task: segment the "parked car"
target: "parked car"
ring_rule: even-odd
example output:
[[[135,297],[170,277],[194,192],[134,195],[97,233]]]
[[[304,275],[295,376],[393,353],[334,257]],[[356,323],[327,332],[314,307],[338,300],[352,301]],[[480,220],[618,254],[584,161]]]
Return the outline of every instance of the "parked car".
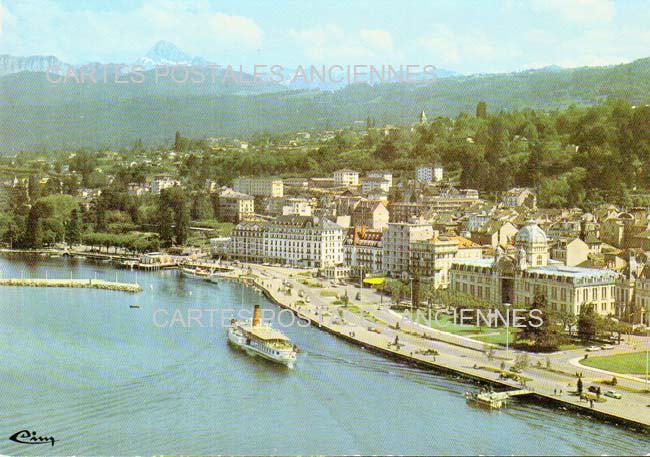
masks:
[[[619,393],[613,390],[609,390],[604,393],[605,396],[616,399],[621,399],[622,397],[623,396]]]
[[[602,348],[600,349],[605,350],[609,350],[614,349],[614,346],[610,344],[606,344],[600,347]]]
[[[597,346],[591,346],[584,349],[588,352],[593,352],[601,350],[601,348]]]
[[[520,373],[523,371],[517,367],[513,366],[511,368],[510,366],[510,371],[516,373]]]

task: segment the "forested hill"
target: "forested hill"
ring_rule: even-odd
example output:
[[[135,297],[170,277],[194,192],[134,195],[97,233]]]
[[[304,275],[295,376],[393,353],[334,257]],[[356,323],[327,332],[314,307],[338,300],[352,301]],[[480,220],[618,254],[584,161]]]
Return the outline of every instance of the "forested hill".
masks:
[[[419,112],[424,109],[429,116],[455,116],[461,112],[473,112],[478,101],[485,100],[492,111],[523,108],[552,109],[575,105],[591,105],[613,98],[625,100],[635,105],[650,103],[650,58],[616,66],[563,69],[552,68],[504,74],[450,77],[427,83],[394,83],[371,86],[358,84],[333,92],[307,91],[289,91],[273,92],[274,87],[268,87],[261,93],[244,93],[235,87],[218,88],[163,84],[116,85],[112,84],[79,85],[74,83],[53,87],[42,73],[19,73],[0,78],[0,135],[4,152],[43,147],[114,146],[132,145],[137,138],[147,143],[158,143],[169,137],[169,132],[180,130],[191,137],[247,134],[262,131],[293,131],[300,129],[348,126],[351,122],[372,117],[380,123],[398,123],[415,121]]]

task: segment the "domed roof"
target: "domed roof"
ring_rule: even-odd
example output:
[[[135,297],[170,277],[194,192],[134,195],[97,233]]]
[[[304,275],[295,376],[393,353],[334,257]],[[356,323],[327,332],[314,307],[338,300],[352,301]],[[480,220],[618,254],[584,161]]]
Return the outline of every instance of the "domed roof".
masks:
[[[533,220],[528,220],[515,236],[515,241],[517,244],[524,243],[547,243],[547,238],[545,233]]]

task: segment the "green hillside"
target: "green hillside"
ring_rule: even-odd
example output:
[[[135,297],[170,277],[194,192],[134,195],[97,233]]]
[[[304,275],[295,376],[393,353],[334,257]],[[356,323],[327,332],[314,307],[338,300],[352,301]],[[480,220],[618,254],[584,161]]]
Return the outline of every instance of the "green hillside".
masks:
[[[443,78],[429,83],[395,83],[372,86],[359,83],[334,92],[308,91],[289,91],[278,85],[262,86],[229,84],[155,84],[150,77],[145,84],[87,83],[51,84],[42,73],[20,73],[0,78],[0,132],[6,152],[35,147],[116,146],[128,145],[140,137],[147,143],[158,143],[169,136],[170,131],[180,130],[192,137],[246,134],[265,130],[282,131],[314,127],[343,126],[370,116],[381,122],[412,122],[423,108],[431,118],[437,115],[454,116],[461,112],[473,112],[478,100],[485,100],[492,110],[521,108],[554,109],[572,105],[592,105],[611,98],[623,99],[633,104],[647,104],[650,99],[650,58],[616,66],[534,70],[516,73]]]

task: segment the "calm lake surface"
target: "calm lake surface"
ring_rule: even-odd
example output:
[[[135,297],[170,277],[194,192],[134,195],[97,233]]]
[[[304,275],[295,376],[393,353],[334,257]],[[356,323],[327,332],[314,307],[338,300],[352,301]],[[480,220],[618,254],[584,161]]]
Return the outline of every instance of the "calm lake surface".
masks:
[[[572,454],[586,455],[650,453],[650,437],[560,410],[514,401],[506,409],[492,413],[467,406],[462,393],[474,386],[376,356],[314,328],[289,327],[283,331],[304,350],[295,370],[288,370],[235,351],[226,344],[225,332],[215,318],[215,327],[156,327],[153,317],[155,311],[193,308],[250,309],[257,303],[268,309],[279,309],[256,292],[228,282],[217,284],[182,277],[175,271],[137,273],[83,260],[0,257],[0,268],[4,277],[24,277],[96,278],[140,283],[145,290],[138,294],[82,289],[0,287],[0,454],[42,454],[72,455],[193,454]],[[23,445],[7,440],[13,433],[26,428],[59,440],[55,444]]]

